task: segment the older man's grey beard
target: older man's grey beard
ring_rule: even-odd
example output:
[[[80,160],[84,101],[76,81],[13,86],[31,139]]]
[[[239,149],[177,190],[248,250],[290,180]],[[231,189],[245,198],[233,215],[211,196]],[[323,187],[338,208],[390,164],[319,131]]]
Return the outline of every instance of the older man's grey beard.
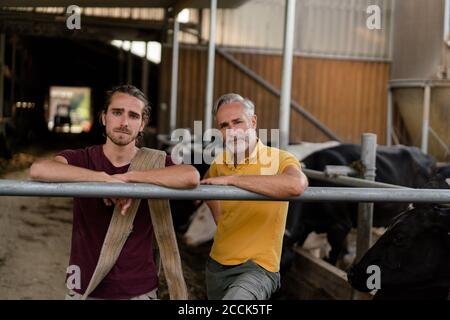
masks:
[[[244,133],[239,133],[236,135],[227,136],[225,144],[225,148],[231,153],[242,158],[249,156],[249,148],[253,145],[256,140],[256,133],[253,129],[249,129]]]

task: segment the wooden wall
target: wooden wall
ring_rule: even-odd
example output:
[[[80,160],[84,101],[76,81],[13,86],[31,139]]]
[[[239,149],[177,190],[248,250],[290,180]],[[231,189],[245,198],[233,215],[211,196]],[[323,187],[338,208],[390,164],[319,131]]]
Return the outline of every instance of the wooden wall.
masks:
[[[390,65],[385,62],[377,62],[310,58],[295,56],[293,64],[292,98],[347,142],[359,143],[361,134],[365,132],[373,132],[378,134],[378,143],[385,144],[387,89]],[[193,128],[193,120],[202,120],[205,106],[205,90],[207,55],[206,48],[180,46],[177,127]],[[216,53],[215,70],[214,99],[227,92],[235,92],[254,100],[258,117],[258,128],[278,128],[279,99],[268,92],[253,80]],[[234,57],[279,89],[281,81],[282,58],[279,54],[256,53],[231,51]],[[164,47],[160,73],[160,86],[158,118],[158,133],[167,133],[168,129],[170,98],[171,52],[170,47]],[[291,111],[291,122],[290,137],[291,143],[306,141],[316,142],[329,140],[295,111]]]

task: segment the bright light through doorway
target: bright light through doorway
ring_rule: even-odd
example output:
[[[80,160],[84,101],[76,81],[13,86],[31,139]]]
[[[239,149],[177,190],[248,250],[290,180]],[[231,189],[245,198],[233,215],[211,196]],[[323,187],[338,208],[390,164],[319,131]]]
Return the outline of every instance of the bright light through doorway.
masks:
[[[179,23],[187,23],[189,22],[190,14],[189,9],[184,9],[178,14],[178,18],[177,19]]]
[[[131,46],[131,52],[136,55],[140,57],[145,57],[145,46],[146,42],[142,41],[132,41],[112,40],[111,44],[126,51],[129,51]],[[154,63],[160,63],[161,59],[161,44],[158,42],[151,41],[147,43],[147,59]]]

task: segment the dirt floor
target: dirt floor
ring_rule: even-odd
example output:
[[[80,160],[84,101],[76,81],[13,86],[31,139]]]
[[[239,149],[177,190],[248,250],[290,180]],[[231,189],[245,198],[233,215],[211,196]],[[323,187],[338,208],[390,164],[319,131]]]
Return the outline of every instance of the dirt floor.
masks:
[[[65,198],[21,197],[0,197],[0,299],[64,299],[65,289],[64,277],[69,257],[72,215],[71,208],[72,200]],[[2,175],[2,179],[28,180],[28,170],[21,170]]]
[[[65,286],[65,274],[69,259],[71,234],[72,230],[72,198],[22,197],[0,197],[0,299],[63,299],[67,290]],[[211,244],[205,244],[196,248],[189,248],[179,241],[185,277],[189,292],[190,299],[206,299],[204,284],[204,266]],[[35,157],[29,154],[22,154],[17,155],[10,161],[0,161],[1,179],[29,180],[29,167]],[[160,299],[169,299],[168,294],[163,275],[161,275]],[[50,157],[56,152],[47,152],[44,157]]]

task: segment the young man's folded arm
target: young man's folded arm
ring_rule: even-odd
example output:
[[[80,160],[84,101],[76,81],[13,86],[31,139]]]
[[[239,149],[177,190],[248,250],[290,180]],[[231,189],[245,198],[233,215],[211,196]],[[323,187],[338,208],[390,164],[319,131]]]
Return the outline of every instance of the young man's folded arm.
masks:
[[[114,175],[112,176],[126,182],[145,183],[149,183],[171,188],[182,189],[190,189],[198,186],[200,178],[199,172],[191,165],[175,165],[159,169],[152,169],[144,171],[130,171],[123,174]]]
[[[61,156],[57,156],[52,159],[37,159],[32,165],[30,169],[30,176],[32,180],[47,182],[118,182],[117,179],[113,178],[105,172],[95,171],[71,165],[69,165],[66,159]]]

